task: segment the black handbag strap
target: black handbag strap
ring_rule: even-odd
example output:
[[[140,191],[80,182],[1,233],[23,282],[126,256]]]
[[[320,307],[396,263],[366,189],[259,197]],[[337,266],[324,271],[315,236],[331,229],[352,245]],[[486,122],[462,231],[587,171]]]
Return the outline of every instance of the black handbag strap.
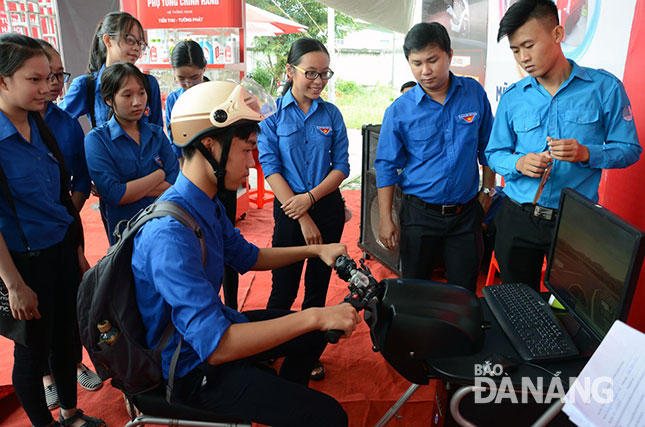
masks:
[[[31,249],[29,245],[25,234],[23,230],[15,207],[14,200],[12,195],[8,184],[8,180],[2,167],[0,163],[0,181],[1,189],[9,205],[15,216],[19,231],[27,252],[31,252]]]

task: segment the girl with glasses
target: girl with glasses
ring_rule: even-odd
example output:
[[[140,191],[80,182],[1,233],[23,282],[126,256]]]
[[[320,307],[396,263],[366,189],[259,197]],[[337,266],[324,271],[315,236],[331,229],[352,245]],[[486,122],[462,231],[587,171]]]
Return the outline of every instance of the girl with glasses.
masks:
[[[349,160],[347,131],[341,114],[337,107],[319,98],[332,74],[328,51],[320,41],[308,38],[300,38],[293,43],[288,54],[286,70],[289,81],[284,90],[284,96],[277,100],[277,113],[260,123],[261,131],[258,136],[259,159],[264,173],[276,197],[274,203],[274,216],[275,222],[272,245],[278,247],[340,242],[345,220],[344,204],[339,189],[340,184],[349,174]],[[267,308],[290,309],[296,297],[304,263],[302,261],[273,271],[273,285]],[[318,259],[308,259],[305,274],[305,291],[302,309],[324,306],[331,273],[331,268]],[[312,373],[312,379],[317,380],[324,378],[324,367],[319,363]]]
[[[73,355],[77,351],[76,294],[85,260],[82,241],[83,232],[78,213],[71,200],[68,189],[69,178],[62,153],[53,134],[40,115],[49,93],[50,65],[48,55],[35,39],[18,34],[8,33],[0,35],[0,164],[5,185],[0,198],[0,277],[8,295],[12,320],[3,317],[1,332],[14,340],[14,358],[12,384],[31,424],[37,427],[52,426],[78,426],[95,427],[106,426],[102,420],[87,416],[77,406],[76,362]],[[48,363],[56,382],[60,408],[57,422],[47,407],[42,381],[43,366]],[[4,329],[8,321],[24,330],[24,335],[13,335]]]
[[[76,118],[86,114],[93,128],[108,121],[109,108],[103,101],[100,88],[102,75],[106,67],[118,62],[127,62],[134,65],[147,48],[144,30],[140,22],[133,16],[125,12],[110,12],[98,25],[91,44],[88,68],[88,74],[75,78],[70,86],[69,90],[60,104],[61,108]],[[161,99],[159,84],[155,77],[151,75],[146,75],[150,88],[150,95],[143,119],[163,127],[163,121]]]
[[[103,99],[110,109],[108,122],[91,130],[85,138],[86,158],[90,175],[104,203],[104,211],[107,223],[107,232],[110,245],[114,243],[114,231],[118,223],[123,220],[128,220],[140,210],[149,205],[174,182],[179,171],[178,161],[161,126],[148,122],[144,117],[144,112],[147,105],[149,89],[147,77],[132,63],[120,62],[107,67],[102,75],[101,92]]]
[[[175,79],[181,87],[169,94],[166,99],[165,110],[166,126],[172,142],[172,136],[170,127],[172,110],[178,98],[182,94],[188,89],[209,79],[204,76],[205,69],[207,64],[202,48],[194,40],[185,40],[176,44],[171,55],[171,63]],[[181,164],[183,160],[181,149],[174,144],[171,145]]]
[[[54,102],[59,96],[62,90],[65,76],[69,76],[64,70],[60,55],[49,43],[43,40],[36,40],[49,56],[50,74],[47,82],[48,88],[43,109],[39,112],[56,137],[70,176],[69,187],[73,204],[79,213],[90,192],[91,184],[85,158],[84,141],[84,134],[79,122],[57,106]],[[75,345],[74,359],[77,364],[77,380],[81,387],[91,391],[98,390],[102,385],[101,378],[82,363],[82,347],[79,340]],[[59,407],[59,400],[56,385],[47,364],[44,369],[43,384],[45,388],[45,396],[49,410]],[[89,265],[81,266],[81,270],[87,270]]]

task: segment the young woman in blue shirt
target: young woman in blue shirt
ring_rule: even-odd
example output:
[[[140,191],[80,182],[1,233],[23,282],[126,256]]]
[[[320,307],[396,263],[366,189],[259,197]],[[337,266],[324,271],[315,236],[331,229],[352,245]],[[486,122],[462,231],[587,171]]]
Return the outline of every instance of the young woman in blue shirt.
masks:
[[[69,187],[73,204],[79,212],[90,193],[91,184],[85,158],[84,141],[84,133],[78,121],[62,110],[55,103],[62,90],[64,82],[69,78],[69,73],[65,72],[60,55],[49,42],[39,39],[37,41],[49,56],[50,69],[51,73],[48,80],[48,90],[45,100],[45,104],[40,113],[56,138],[64,158],[70,178]],[[100,389],[103,384],[99,376],[82,363],[82,347],[79,340],[76,347],[75,360],[77,364],[77,379],[80,386],[88,390],[93,391]],[[53,410],[59,406],[58,396],[54,380],[47,364],[44,368],[43,384],[45,388],[45,395],[48,408]]]
[[[204,75],[207,62],[204,56],[203,49],[194,40],[185,40],[178,43],[173,49],[171,56],[171,63],[176,81],[181,87],[170,93],[166,99],[165,108],[165,120],[169,136],[172,143],[172,136],[170,131],[171,115],[173,107],[180,95],[190,88],[208,80]],[[171,145],[181,163],[183,159],[181,149],[174,144]]]
[[[149,205],[173,183],[177,176],[179,169],[178,161],[162,128],[143,119],[149,92],[148,80],[137,67],[130,63],[122,62],[107,67],[103,73],[101,85],[102,97],[111,110],[111,117],[108,122],[92,130],[85,138],[86,158],[90,175],[105,204],[108,238],[111,244],[115,243],[113,233],[118,222],[129,219],[141,209]]]
[[[258,136],[259,159],[267,180],[275,194],[273,246],[278,247],[340,242],[345,220],[344,205],[339,189],[340,184],[349,174],[348,138],[342,115],[336,106],[321,99],[320,95],[333,74],[327,49],[319,40],[304,38],[295,41],[291,47],[287,60],[287,73],[289,81],[284,91],[285,95],[277,101],[277,113],[261,123],[261,131]],[[297,295],[304,262],[302,261],[273,271],[273,285],[267,308],[290,309]],[[332,269],[319,260],[309,259],[305,273],[305,291],[302,309],[324,306]],[[320,364],[312,373],[312,379],[322,379],[325,370]]]
[[[101,88],[102,75],[106,67],[118,62],[127,62],[134,64],[148,47],[145,38],[145,34],[141,23],[133,16],[125,12],[111,12],[99,23],[92,40],[88,68],[88,74],[77,77],[73,80],[67,93],[59,106],[76,118],[87,114],[93,128],[107,122],[110,109],[102,99]],[[150,89],[150,93],[144,114],[144,119],[163,127],[162,105],[159,84],[155,77],[151,75],[146,75]],[[94,88],[93,93],[88,92],[88,83],[91,87],[93,81]],[[93,97],[93,105],[89,105]]]
[[[61,151],[53,135],[39,113],[44,107],[51,72],[47,54],[35,39],[18,34],[8,33],[0,35],[0,163],[6,179],[9,196],[3,191],[0,197],[0,277],[6,288],[12,317],[26,328],[26,341],[14,336],[14,363],[12,375],[13,387],[31,423],[37,427],[57,425],[94,427],[106,425],[102,420],[86,416],[77,408],[76,364],[73,357],[76,325],[76,295],[82,272],[81,265],[87,265],[82,248],[82,229],[79,218],[68,191],[69,178]],[[54,421],[47,407],[42,382],[42,368],[49,361],[51,371],[57,383],[60,406],[59,421]]]

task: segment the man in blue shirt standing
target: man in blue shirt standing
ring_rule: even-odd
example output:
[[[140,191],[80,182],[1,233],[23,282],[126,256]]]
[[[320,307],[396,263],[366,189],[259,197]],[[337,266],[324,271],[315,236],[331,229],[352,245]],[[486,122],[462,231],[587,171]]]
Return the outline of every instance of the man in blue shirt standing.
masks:
[[[245,181],[254,162],[252,152],[257,142],[258,122],[275,111],[271,104],[259,105],[260,100],[242,86],[229,82],[207,82],[186,91],[178,100],[172,114],[173,142],[183,148],[184,166],[175,183],[160,198],[181,204],[201,225],[207,248],[206,263],[202,265],[200,244],[193,231],[170,217],[154,219],[145,224],[135,238],[132,262],[138,304],[147,333],[146,337],[149,348],[155,348],[171,318],[177,330],[162,354],[163,373],[167,379],[171,356],[181,335],[184,341],[176,368],[173,396],[188,405],[219,414],[272,425],[347,426],[347,416],[340,404],[331,397],[307,387],[311,370],[325,347],[324,330],[341,329],[349,337],[359,321],[358,313],[348,304],[312,308],[294,313],[284,310],[260,310],[242,313],[224,305],[218,295],[226,263],[240,272],[272,269],[317,256],[331,266],[340,254],[346,253],[345,245],[337,244],[274,248],[258,248],[245,240],[226,217],[225,209],[216,196],[221,185],[232,191]],[[284,356],[284,361],[277,376],[256,366],[254,362]]]
[[[449,37],[445,28],[437,23],[419,23],[406,34],[403,50],[418,84],[395,100],[385,113],[381,129],[375,164],[377,179],[379,207],[379,242],[390,251],[400,243],[402,277],[429,279],[438,255],[443,253],[447,280],[475,292],[483,244],[481,222],[494,194],[494,174],[487,165],[484,155],[493,119],[489,102],[481,85],[475,79],[453,75],[449,69],[452,57]],[[404,193],[400,215],[400,235],[392,219],[392,204],[394,185],[399,185]],[[479,165],[483,165],[483,186],[479,192]]]
[[[598,186],[603,168],[625,168],[637,161],[641,153],[629,101],[622,84],[616,77],[605,71],[582,67],[564,57],[560,44],[565,36],[565,30],[559,23],[557,6],[551,0],[521,0],[509,8],[500,23],[498,41],[507,35],[516,61],[528,73],[527,77],[510,86],[501,98],[486,155],[492,168],[505,177],[507,198],[495,219],[497,227],[495,250],[503,282],[527,283],[538,291],[542,264],[552,239],[561,191],[570,186],[592,200],[598,200]]]

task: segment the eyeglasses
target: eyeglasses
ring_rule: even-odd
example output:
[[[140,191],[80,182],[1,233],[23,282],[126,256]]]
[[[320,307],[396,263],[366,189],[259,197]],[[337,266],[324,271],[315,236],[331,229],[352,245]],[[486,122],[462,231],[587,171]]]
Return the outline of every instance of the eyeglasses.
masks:
[[[290,64],[292,67],[304,73],[305,78],[309,80],[315,80],[319,77],[323,80],[327,81],[327,80],[331,79],[334,74],[334,72],[330,70],[319,73],[320,72],[305,70],[295,65],[291,64]]]
[[[48,81],[52,83],[56,80],[61,83],[66,83],[69,79],[71,75],[70,73],[64,72],[61,72],[57,73],[50,73],[48,77]]]
[[[138,40],[137,38],[130,34],[126,34],[123,38],[126,44],[130,46],[138,45],[139,49],[140,48],[141,52],[145,51],[148,47],[148,45],[145,41],[141,40]]]

